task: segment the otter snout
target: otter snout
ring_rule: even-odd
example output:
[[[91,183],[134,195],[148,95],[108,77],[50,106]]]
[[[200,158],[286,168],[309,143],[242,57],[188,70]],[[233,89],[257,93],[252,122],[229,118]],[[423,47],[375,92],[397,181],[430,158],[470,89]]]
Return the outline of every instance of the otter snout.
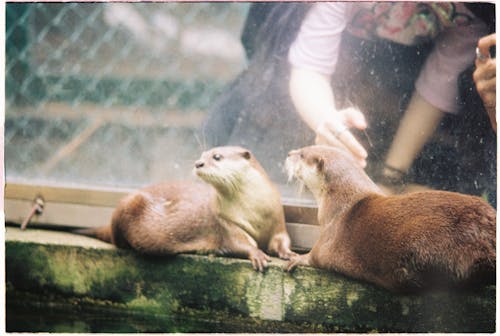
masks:
[[[297,172],[297,167],[299,163],[300,159],[300,150],[293,150],[289,152],[287,157],[285,161],[285,167],[288,174],[288,180],[291,181],[296,174]]]
[[[295,164],[299,162],[302,158],[301,150],[293,150],[289,152],[287,157],[286,159],[286,163],[289,164]]]
[[[300,155],[300,151],[301,153],[300,149],[295,149],[297,150],[293,150],[289,151],[288,156],[286,157],[290,158],[291,157]]]
[[[205,180],[205,172],[207,165],[207,164],[204,159],[200,159],[196,161],[195,160],[193,171],[193,173],[204,180]]]

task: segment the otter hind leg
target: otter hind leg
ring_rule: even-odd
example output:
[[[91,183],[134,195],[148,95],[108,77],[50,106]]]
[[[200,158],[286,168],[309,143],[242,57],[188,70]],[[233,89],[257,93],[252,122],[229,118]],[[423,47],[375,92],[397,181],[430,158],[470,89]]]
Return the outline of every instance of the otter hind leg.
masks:
[[[113,213],[111,221],[111,233],[112,243],[121,248],[129,249],[131,248],[140,251],[142,250],[142,235],[147,226],[142,224],[145,220],[145,214],[151,201],[147,193],[139,191],[125,197],[119,204]]]
[[[388,285],[384,280],[382,283],[385,283],[384,286],[402,293],[413,292],[417,291],[423,287],[424,282],[417,272],[412,271],[409,267],[400,267],[395,269],[392,275],[392,284]]]

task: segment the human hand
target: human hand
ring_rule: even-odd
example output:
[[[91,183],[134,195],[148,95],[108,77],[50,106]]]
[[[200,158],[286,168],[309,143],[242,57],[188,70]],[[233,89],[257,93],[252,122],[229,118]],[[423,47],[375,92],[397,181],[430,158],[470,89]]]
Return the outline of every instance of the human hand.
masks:
[[[330,145],[343,148],[352,153],[354,157],[363,169],[366,165],[367,152],[364,148],[348,129],[353,127],[362,130],[366,129],[367,125],[364,115],[357,109],[350,107],[330,114],[321,122],[319,124],[315,131],[316,133],[316,144],[321,144]]]
[[[289,85],[290,95],[298,113],[306,123],[316,134],[316,143],[335,146],[345,149],[352,154],[362,167],[366,167],[366,162],[367,152],[348,129],[352,127],[360,129],[365,129],[367,124],[363,114],[359,110],[352,108],[337,110],[331,86],[331,76],[300,68],[292,67],[290,75],[290,81]]]
[[[476,88],[483,102],[483,104],[488,114],[492,127],[496,133],[496,59],[490,57],[490,48],[496,44],[496,34],[492,34],[479,39],[476,51],[477,57],[475,62],[476,68],[473,74],[473,79],[476,85]]]

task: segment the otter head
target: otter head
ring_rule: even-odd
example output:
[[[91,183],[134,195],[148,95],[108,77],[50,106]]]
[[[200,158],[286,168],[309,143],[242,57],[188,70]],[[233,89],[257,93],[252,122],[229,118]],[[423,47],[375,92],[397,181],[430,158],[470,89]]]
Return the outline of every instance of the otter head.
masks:
[[[196,161],[194,170],[197,176],[206,182],[214,186],[217,190],[225,192],[237,192],[246,182],[246,176],[252,175],[252,172],[259,166],[250,151],[240,147],[227,146],[223,147],[217,147],[209,150],[202,153],[200,159]]]
[[[347,151],[336,147],[315,145],[294,150],[289,153],[286,162],[286,166],[290,180],[293,176],[304,183],[311,191],[317,199],[323,196],[323,192],[336,193],[339,191],[348,192],[360,191],[367,192],[381,192],[378,188],[354,159]]]
[[[312,146],[290,151],[286,160],[285,165],[288,175],[289,181],[294,177],[307,186],[307,187],[315,196],[319,196],[325,184],[324,177],[325,160],[319,151],[317,150],[316,146]]]

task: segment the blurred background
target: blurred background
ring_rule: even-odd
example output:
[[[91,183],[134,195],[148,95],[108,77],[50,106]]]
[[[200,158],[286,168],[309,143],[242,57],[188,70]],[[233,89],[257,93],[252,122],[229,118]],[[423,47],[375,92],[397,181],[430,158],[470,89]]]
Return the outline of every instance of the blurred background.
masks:
[[[283,164],[287,151],[314,142],[314,135],[294,110],[289,97],[287,52],[308,6],[303,3],[180,3],[6,3],[6,75],[5,165],[7,183],[34,185],[56,184],[131,189],[165,180],[192,178],[193,162],[214,142],[212,138],[224,138],[221,144],[239,144],[251,149],[285,196],[301,204],[313,205],[310,194],[297,192],[296,185],[288,183]],[[413,88],[413,82],[431,46],[408,48],[390,43],[368,41],[345,38],[332,84],[344,102],[339,104],[359,106],[371,120],[369,132],[357,135],[371,154],[367,173],[375,178]],[[470,95],[472,73],[464,73],[469,83],[463,87],[464,111],[457,115],[444,118],[437,133],[428,142],[408,174],[412,183],[436,189],[457,191],[485,196],[494,204],[496,192],[496,139],[478,98]],[[212,121],[212,128],[204,126],[206,120]]]
[[[245,54],[239,39],[249,5],[245,3],[7,3],[6,8],[6,75],[5,166],[7,183],[13,181],[134,187],[169,179],[190,177],[193,163],[205,148],[203,136],[195,135],[212,101],[233,78],[246,67]]]

